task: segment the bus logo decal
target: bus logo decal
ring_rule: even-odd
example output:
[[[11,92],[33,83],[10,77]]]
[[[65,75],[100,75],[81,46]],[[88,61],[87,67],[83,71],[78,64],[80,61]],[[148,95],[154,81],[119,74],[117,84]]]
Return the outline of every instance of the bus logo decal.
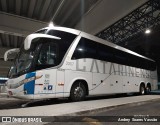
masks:
[[[48,85],[48,90],[52,90],[52,85]]]

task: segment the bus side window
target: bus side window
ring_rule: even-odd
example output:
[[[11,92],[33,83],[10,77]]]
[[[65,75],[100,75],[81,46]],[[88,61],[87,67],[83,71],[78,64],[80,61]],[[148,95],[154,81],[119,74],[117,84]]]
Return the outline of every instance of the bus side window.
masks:
[[[106,46],[100,43],[98,43],[98,54],[97,52],[98,56],[98,59],[101,60],[105,61],[109,61],[113,62],[113,48],[112,48],[108,46]]]
[[[90,40],[85,38],[81,38],[81,39],[78,44],[73,54],[72,59],[78,59],[87,58],[91,58],[96,59],[96,52],[97,46],[96,42]]]

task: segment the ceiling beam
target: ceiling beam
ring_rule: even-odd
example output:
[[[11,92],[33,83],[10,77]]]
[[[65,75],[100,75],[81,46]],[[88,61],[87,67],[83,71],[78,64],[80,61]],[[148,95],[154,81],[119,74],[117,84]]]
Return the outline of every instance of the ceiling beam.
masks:
[[[1,34],[2,44],[2,46],[6,46],[5,43],[5,35]]]
[[[21,0],[16,0],[16,5],[15,3],[16,7],[16,12],[19,16],[20,15],[21,5]]]
[[[0,20],[1,18],[0,25],[0,33],[8,34],[18,36],[22,36],[24,37],[33,32],[39,29],[47,26],[48,24],[45,22],[35,20],[23,17],[10,14],[2,12],[0,12]],[[17,25],[14,24],[19,24]]]
[[[75,0],[77,1],[72,2],[74,1],[70,1],[73,3],[69,3],[73,5],[72,6],[71,5],[69,10],[67,6],[67,10],[66,8],[67,11],[64,15],[62,19],[60,20],[59,24],[61,25],[65,24],[64,23],[67,19],[68,18],[69,18],[72,13],[72,12],[76,10],[78,5],[79,5],[81,1],[79,0]]]
[[[8,48],[10,46],[9,41],[9,36],[5,34],[5,40],[4,43],[5,41]]]
[[[32,18],[33,12],[34,12],[34,8],[36,3],[36,0],[31,0],[29,4],[29,6],[28,17]]]
[[[130,12],[132,11],[147,1],[148,0],[100,0],[89,12],[84,15],[80,21],[79,21],[75,27],[75,29],[78,29],[89,33],[94,35],[101,31],[105,28],[109,26],[126,15]]]
[[[42,9],[41,6],[42,5],[44,4],[42,3],[46,1],[43,0],[37,0],[36,2],[36,6],[34,6],[34,11],[32,19],[33,18],[38,20],[39,14],[41,14]]]
[[[55,13],[54,14],[51,19],[51,21],[54,21],[55,18],[64,4],[65,2],[65,0],[61,0],[57,8]]]
[[[145,3],[121,19],[115,22],[115,23],[101,31],[97,34],[97,36],[103,39],[113,42],[117,44],[119,44],[123,42],[127,41],[131,38],[132,39],[135,35],[135,37],[143,32],[148,28],[154,29],[158,27],[160,23],[160,12],[159,7],[160,5],[159,0],[149,0],[149,1]]]
[[[15,13],[15,1],[13,0],[9,0],[8,2],[7,0],[7,5],[9,9],[8,8],[8,13]]]
[[[7,0],[1,0],[2,10],[3,11],[7,12]]]
[[[49,0],[45,1],[45,2],[41,12],[40,19],[41,20],[43,20],[47,11],[48,8],[51,2],[51,0]]]
[[[2,46],[2,40],[0,36],[0,46]]]
[[[15,36],[13,42],[14,40],[14,46],[16,49],[17,46],[17,42],[18,44],[17,39],[18,41],[17,37],[18,36]]]

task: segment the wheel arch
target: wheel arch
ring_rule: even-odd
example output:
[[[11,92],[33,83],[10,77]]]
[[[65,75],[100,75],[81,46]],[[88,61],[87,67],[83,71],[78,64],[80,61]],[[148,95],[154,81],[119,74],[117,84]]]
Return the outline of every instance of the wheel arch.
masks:
[[[89,91],[87,90],[89,90],[87,81],[84,79],[79,79],[75,80],[72,84],[71,88],[72,90],[72,86],[78,82],[82,82],[86,89],[87,94],[86,92],[86,94],[89,95]]]
[[[85,94],[89,95],[89,88],[88,83],[85,79],[81,78],[77,78],[79,79],[74,79],[71,83],[69,89],[70,87],[70,92],[74,84],[76,84],[78,82],[82,82],[86,89],[86,91],[87,93]]]
[[[147,82],[146,84],[146,88],[149,87],[150,87],[151,90],[152,87],[150,82]]]
[[[139,90],[142,85],[146,88],[146,85],[144,81],[141,81],[139,86]]]
[[[145,88],[145,83],[146,82],[142,81],[141,80],[139,88],[142,84]]]

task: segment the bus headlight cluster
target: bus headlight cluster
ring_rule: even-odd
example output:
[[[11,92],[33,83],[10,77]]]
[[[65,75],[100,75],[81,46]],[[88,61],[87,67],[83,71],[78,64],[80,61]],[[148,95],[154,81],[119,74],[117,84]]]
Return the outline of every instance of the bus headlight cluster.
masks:
[[[9,89],[13,89],[17,88],[22,85],[37,79],[40,79],[43,75],[39,76],[36,76],[25,79],[19,82],[14,84],[9,84],[7,81],[6,84]]]
[[[35,80],[35,77],[30,77],[32,78],[25,79],[19,82],[20,83],[10,84],[6,86],[10,89],[14,89],[17,88],[22,85],[24,84],[32,81]]]

